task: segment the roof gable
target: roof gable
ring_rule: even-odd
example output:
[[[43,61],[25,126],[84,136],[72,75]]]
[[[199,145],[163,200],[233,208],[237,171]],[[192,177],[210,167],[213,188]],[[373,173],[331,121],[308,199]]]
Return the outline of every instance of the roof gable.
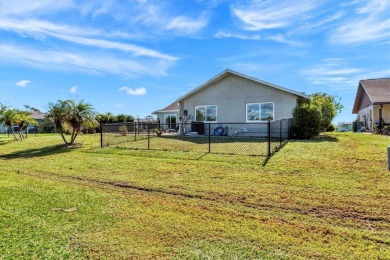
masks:
[[[309,98],[309,96],[303,93],[299,92],[279,86],[265,81],[260,80],[256,78],[245,75],[246,74],[239,73],[235,71],[227,69],[196,88],[192,90],[186,94],[177,99],[179,102],[199,92],[212,85],[230,75],[233,75],[253,81],[279,90],[293,94],[300,97]]]
[[[359,83],[354,105],[352,113],[357,114],[361,107],[365,107],[362,103],[367,96],[371,105],[390,104],[390,78],[383,78],[381,79],[374,79],[360,80]]]
[[[160,113],[163,112],[178,112],[179,110],[179,102],[177,101],[175,101],[166,107],[162,109],[154,111],[153,113],[152,111],[152,114],[156,114],[160,112]]]

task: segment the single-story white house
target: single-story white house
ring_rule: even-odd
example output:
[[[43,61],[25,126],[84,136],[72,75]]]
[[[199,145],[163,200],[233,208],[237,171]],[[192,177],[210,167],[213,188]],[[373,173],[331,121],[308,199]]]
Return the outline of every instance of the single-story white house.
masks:
[[[186,124],[193,122],[216,123],[256,123],[292,118],[292,111],[297,105],[300,98],[309,98],[309,96],[301,92],[282,87],[274,84],[227,69],[184,95],[168,106],[163,109],[152,112],[159,118],[161,123],[170,124],[180,122]]]
[[[390,78],[382,78],[380,79],[374,79],[360,80],[359,83],[352,112],[353,114],[357,114],[357,121],[363,122],[363,126],[368,130],[373,130],[375,124],[380,126],[380,122],[384,123],[385,122],[390,123]]]

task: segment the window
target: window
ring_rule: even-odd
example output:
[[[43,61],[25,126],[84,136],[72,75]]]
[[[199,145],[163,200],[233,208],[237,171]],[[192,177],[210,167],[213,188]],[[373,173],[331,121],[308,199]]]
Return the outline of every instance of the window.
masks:
[[[175,114],[167,114],[165,115],[164,116],[164,122],[166,125],[168,129],[175,129],[176,127],[177,118]]]
[[[204,106],[195,106],[195,121],[206,122],[216,122],[217,120],[217,106],[215,105],[208,105]]]
[[[274,120],[274,104],[273,102],[270,102],[266,103],[250,103],[246,104],[246,121],[248,122],[265,121],[270,120]]]

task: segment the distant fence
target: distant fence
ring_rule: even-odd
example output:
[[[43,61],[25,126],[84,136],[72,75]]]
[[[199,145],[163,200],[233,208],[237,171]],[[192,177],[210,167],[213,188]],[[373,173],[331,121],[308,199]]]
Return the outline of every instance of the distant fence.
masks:
[[[189,124],[160,124],[157,122],[150,123],[146,122],[137,122],[118,124],[101,124],[101,147],[110,146],[114,146],[119,148],[156,150],[171,151],[190,151],[206,153],[250,155],[264,156],[269,157],[282,146],[285,141],[291,138],[292,134],[292,119],[282,119],[282,120],[263,122],[265,123],[213,123],[193,122]]]

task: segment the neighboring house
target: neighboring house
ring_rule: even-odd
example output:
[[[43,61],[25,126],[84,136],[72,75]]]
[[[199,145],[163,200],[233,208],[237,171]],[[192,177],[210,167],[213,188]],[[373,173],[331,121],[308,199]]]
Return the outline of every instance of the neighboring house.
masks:
[[[353,130],[353,126],[352,122],[341,122],[338,124],[337,131],[340,132],[344,132],[351,131]]]
[[[45,119],[46,113],[43,113],[39,111],[32,111],[31,110],[30,115],[38,124],[38,125],[42,123]],[[38,126],[33,125],[29,125],[27,128],[27,132],[30,133],[37,133],[38,131]]]
[[[164,109],[153,112],[159,116],[161,122],[166,122],[169,114],[175,114],[176,118],[180,118],[182,123],[200,122],[211,123],[254,123],[271,121],[292,118],[292,111],[297,106],[299,98],[310,98],[306,94],[289,89],[267,82],[233,71],[228,69],[217,75],[198,87],[192,90]]]
[[[358,115],[357,121],[363,122],[363,126],[368,130],[373,130],[375,124],[380,126],[380,122],[385,122],[390,123],[390,78],[384,78],[380,79],[374,79],[360,80],[359,83],[355,100],[352,113]]]
[[[176,129],[177,125],[179,122],[180,117],[180,113],[179,102],[175,101],[163,109],[152,112],[152,114],[157,115],[157,118],[161,124],[162,124],[168,129]]]

